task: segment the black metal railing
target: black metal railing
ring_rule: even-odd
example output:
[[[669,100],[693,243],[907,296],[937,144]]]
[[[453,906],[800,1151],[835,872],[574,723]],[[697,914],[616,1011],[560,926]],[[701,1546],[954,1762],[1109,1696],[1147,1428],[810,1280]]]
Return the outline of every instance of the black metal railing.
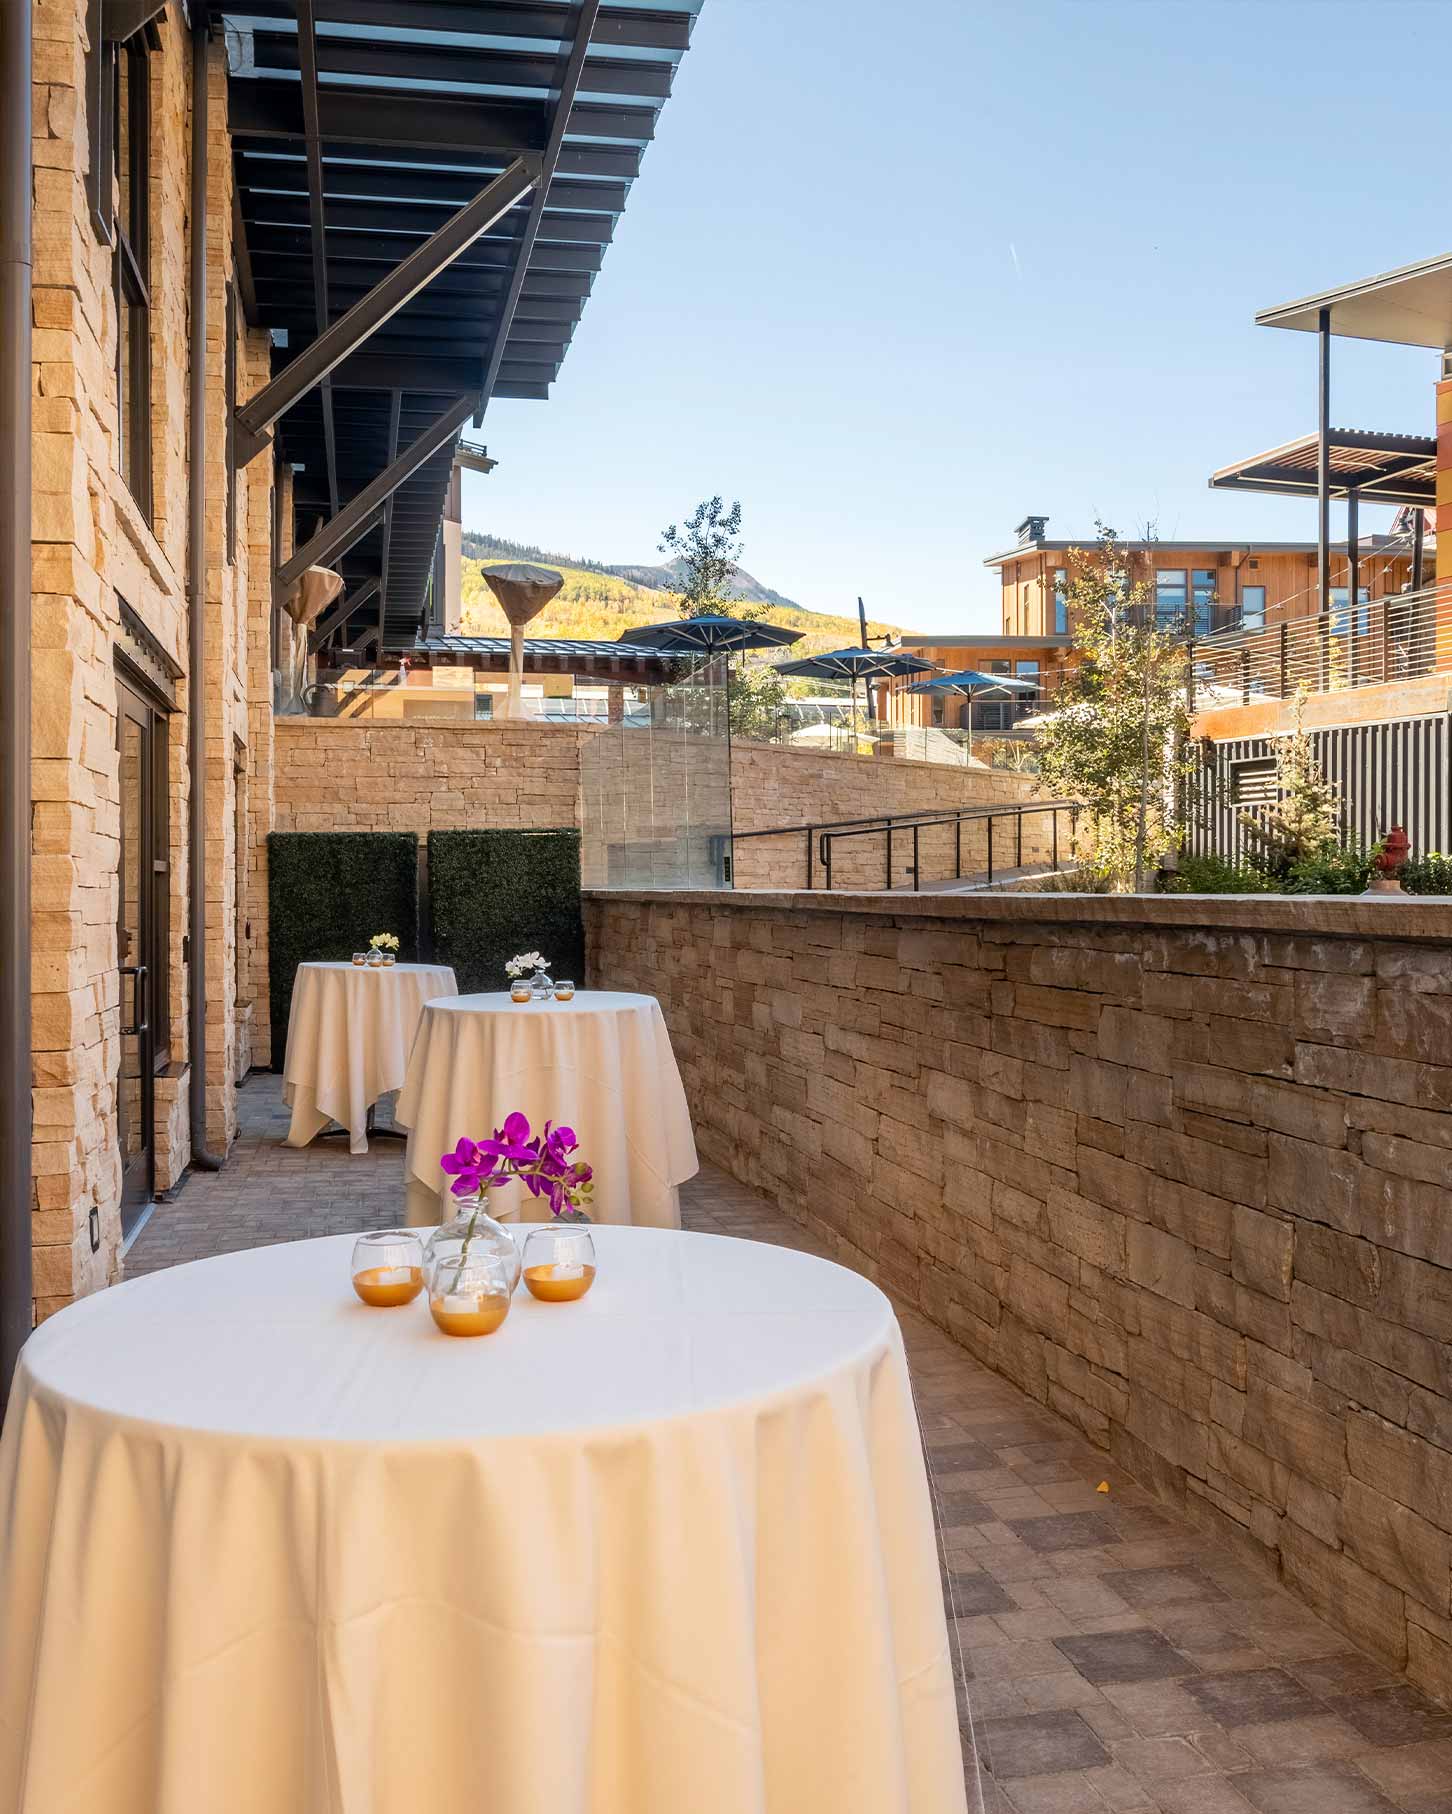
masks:
[[[969,873],[990,885],[998,874],[1024,869],[1024,820],[1049,815],[1049,872],[1060,873],[1065,855],[1071,855],[1080,806],[1078,802],[1056,800],[954,809],[931,813],[875,815],[869,818],[768,828],[719,834],[714,840],[721,879],[729,885],[733,880],[735,844],[765,838],[797,836],[804,840],[805,888],[832,890],[834,851],[838,841],[876,837],[883,838],[884,889],[893,890],[894,859],[903,846],[894,839],[910,838],[911,858],[907,870],[913,892],[923,887],[921,833],[928,828],[951,827],[953,835],[953,874],[936,878],[940,882],[964,880],[963,826],[985,823],[985,865]],[[995,850],[995,827],[1003,820],[1012,824],[1008,843],[1000,829]],[[1061,835],[1061,816],[1069,814],[1068,840]],[[1003,861],[1011,848],[1012,862]]]

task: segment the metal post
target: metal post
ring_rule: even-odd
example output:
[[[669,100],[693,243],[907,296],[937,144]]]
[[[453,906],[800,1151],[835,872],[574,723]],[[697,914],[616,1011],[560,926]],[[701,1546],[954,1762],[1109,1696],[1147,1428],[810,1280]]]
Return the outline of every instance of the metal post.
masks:
[[[955,880],[961,879],[962,817],[960,813],[954,820],[955,844]]]
[[[1058,808],[1054,807],[1051,811],[1052,837],[1052,861],[1053,869],[1057,872],[1060,866],[1059,857]]]
[[[1324,616],[1330,605],[1330,424],[1330,367],[1331,311],[1328,305],[1318,311],[1318,445],[1317,468],[1318,532],[1317,562],[1319,609]]]
[[[1016,867],[1023,868],[1023,852],[1022,848],[1023,830],[1023,813],[1020,809],[1015,812],[1016,836]]]
[[[885,888],[890,890],[892,886],[892,822],[890,817],[886,825],[886,865]]]
[[[206,461],[208,50],[206,28],[199,22],[193,27],[190,237],[190,382],[188,439],[189,526],[188,541],[189,630],[187,687],[188,823],[188,1042],[191,1163],[200,1170],[219,1170],[223,1161],[206,1149],[206,982],[204,696],[205,681]]]
[[[1412,589],[1415,593],[1423,587],[1423,576],[1425,515],[1421,508],[1415,508],[1413,518],[1412,569]]]
[[[806,831],[806,887],[809,892],[814,888],[813,861],[814,855],[814,828],[808,827]]]
[[[914,892],[918,892],[920,888],[920,858],[919,825],[915,822],[912,827],[913,841],[913,886]]]
[[[993,839],[994,817],[990,812],[986,820],[987,868],[987,880],[990,885],[993,879]]]
[[[1288,624],[1283,620],[1279,627],[1279,697],[1284,698],[1288,696]]]
[[[1359,547],[1358,498],[1355,488],[1348,488],[1347,499],[1348,614],[1347,619],[1347,666],[1349,683],[1354,686],[1357,679],[1357,664],[1356,659],[1359,592]]]
[[[4,437],[4,470],[0,482],[0,1409],[8,1391],[18,1354],[32,1327],[31,1131],[32,1127],[30,814],[31,810],[31,512],[32,10],[29,4],[0,6],[0,432]]]

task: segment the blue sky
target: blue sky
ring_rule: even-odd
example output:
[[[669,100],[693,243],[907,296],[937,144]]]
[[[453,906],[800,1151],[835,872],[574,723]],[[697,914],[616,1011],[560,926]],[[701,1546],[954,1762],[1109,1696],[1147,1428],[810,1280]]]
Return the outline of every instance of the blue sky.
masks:
[[[1450,249],[1425,177],[1446,159],[1437,49],[1449,17],[1441,0],[931,0],[900,10],[882,0],[706,0],[693,42],[549,403],[494,403],[484,425],[496,472],[465,479],[465,526],[605,560],[655,560],[660,528],[714,491],[743,501],[748,568],[812,608],[850,611],[860,591],[874,614],[911,628],[971,631],[996,623],[996,594],[982,557],[1006,546],[1025,512],[1048,513],[1051,535],[1091,534],[1096,514],[1127,532],[1151,518],[1164,538],[1311,538],[1314,504],[1208,492],[1213,468],[1315,427],[1314,338],[1253,326],[1255,310]],[[1432,433],[1434,353],[1339,340],[1333,343],[1333,422]],[[1368,531],[1390,520],[1381,510],[1362,513]]]

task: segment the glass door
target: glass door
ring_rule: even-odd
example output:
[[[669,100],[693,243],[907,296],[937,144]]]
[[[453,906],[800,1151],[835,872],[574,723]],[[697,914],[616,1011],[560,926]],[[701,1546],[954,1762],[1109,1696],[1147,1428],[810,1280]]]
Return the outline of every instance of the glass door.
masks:
[[[123,1235],[129,1233],[152,1198],[155,1178],[154,1082],[157,1047],[154,1010],[158,975],[157,874],[165,871],[165,847],[157,848],[161,829],[156,808],[159,714],[131,689],[118,681],[119,828],[117,945],[119,974],[120,1054],[117,1107],[118,1135],[123,1167],[122,1212]]]

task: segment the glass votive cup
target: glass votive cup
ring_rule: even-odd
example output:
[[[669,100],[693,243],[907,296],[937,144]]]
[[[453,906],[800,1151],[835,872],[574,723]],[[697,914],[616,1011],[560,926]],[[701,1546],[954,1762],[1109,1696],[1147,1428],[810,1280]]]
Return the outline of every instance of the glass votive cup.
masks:
[[[511,1306],[514,1280],[509,1267],[497,1253],[472,1249],[466,1254],[442,1252],[435,1256],[429,1270],[429,1310],[437,1327],[446,1335],[464,1337],[491,1334],[503,1324]]]
[[[351,961],[354,966],[359,967],[365,967],[367,963],[367,954],[361,951],[353,952]]]
[[[578,1300],[590,1290],[596,1275],[596,1252],[588,1226],[577,1223],[554,1223],[533,1229],[526,1238],[523,1259],[523,1279],[531,1295],[543,1302],[564,1302]]]
[[[383,958],[382,953],[375,949],[371,949],[368,953],[366,959],[366,963],[368,967],[382,967],[383,963]]]
[[[510,992],[511,1000],[516,1003],[527,1003],[532,999],[533,991],[531,983],[526,979],[516,979],[511,983]]]
[[[396,962],[396,955],[391,952],[384,952],[382,960],[384,967],[393,967]]]
[[[567,979],[557,979],[554,985],[554,994],[556,1001],[567,1002],[573,999],[576,991],[574,981]]]
[[[411,1302],[424,1287],[424,1256],[421,1238],[407,1229],[370,1232],[360,1236],[354,1246],[352,1258],[352,1285],[358,1297],[370,1307],[397,1307]]]

